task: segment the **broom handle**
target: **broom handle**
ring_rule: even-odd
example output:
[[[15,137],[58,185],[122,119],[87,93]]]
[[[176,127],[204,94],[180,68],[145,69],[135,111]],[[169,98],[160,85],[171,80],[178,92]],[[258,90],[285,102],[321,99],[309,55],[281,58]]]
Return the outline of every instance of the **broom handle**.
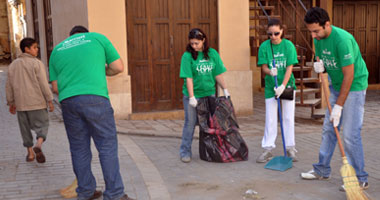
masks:
[[[320,73],[320,76],[322,80],[323,90],[323,91],[325,98],[330,114],[331,114],[332,110],[329,100],[328,96],[327,95],[327,91],[329,91],[328,84],[325,77],[324,77],[322,73]],[[337,139],[339,146],[339,147],[342,157],[345,157],[345,153],[343,147],[340,137],[339,131],[338,131],[337,127],[334,127],[334,129]]]
[[[285,141],[283,125],[282,114],[282,110],[280,98],[278,96],[277,100],[278,108],[278,114],[280,122],[281,132],[281,133],[283,144],[284,157],[287,157],[286,147],[286,143]],[[274,76],[275,86],[277,89],[278,85],[277,76],[278,75]],[[273,58],[272,62],[273,68],[276,68],[275,63],[275,59]]]

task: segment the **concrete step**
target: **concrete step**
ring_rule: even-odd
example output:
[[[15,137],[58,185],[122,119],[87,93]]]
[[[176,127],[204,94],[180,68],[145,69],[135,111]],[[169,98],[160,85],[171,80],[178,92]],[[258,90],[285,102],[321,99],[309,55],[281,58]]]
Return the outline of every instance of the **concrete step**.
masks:
[[[264,10],[275,10],[275,6],[264,6],[261,8],[260,6],[250,6],[250,10],[260,10],[261,11],[263,7]]]
[[[266,30],[267,29],[267,25],[251,25],[250,28],[250,30]],[[286,29],[286,25],[282,25],[284,26],[282,27]]]
[[[293,68],[293,72],[300,71],[301,71],[301,67],[297,65],[298,66],[294,66]],[[303,69],[303,71],[311,71],[312,69],[312,67],[310,67],[304,66]]]
[[[263,15],[258,15],[260,16],[254,15],[256,16],[250,16],[250,20],[267,20],[268,18],[267,16]],[[280,15],[271,15],[268,17],[273,18],[279,19],[281,18]]]
[[[321,103],[321,99],[320,98],[317,98],[313,99],[304,99],[302,103],[301,102],[300,98],[299,100],[296,100],[296,106],[309,107],[314,107],[320,104]]]
[[[320,82],[319,78],[309,77],[307,78],[303,78],[303,83],[318,83]],[[301,83],[301,79],[300,78],[296,78],[296,84],[300,84]]]
[[[305,65],[309,67],[313,67],[313,62],[306,62],[306,64]]]
[[[257,37],[260,41],[264,41],[268,39],[269,39],[268,35],[264,34],[266,35],[260,35]],[[289,35],[285,35],[285,38],[289,40],[291,40],[293,36],[294,35],[287,34]],[[252,37],[253,39],[257,39],[256,38],[255,36],[249,36]]]
[[[262,30],[266,30],[267,29],[267,25],[251,25],[250,28],[250,30],[258,30],[256,31]]]
[[[129,115],[129,120],[148,120],[167,119],[183,119],[184,117],[184,110],[173,110],[169,111],[165,111],[151,112],[147,112],[133,113]]]
[[[315,119],[325,118],[323,117],[325,117],[325,113],[326,109],[316,109],[312,110],[312,112],[311,117]]]
[[[318,88],[304,88],[303,90],[303,94],[308,94],[319,93],[320,91],[320,89]],[[298,89],[296,91],[296,96],[300,96],[301,95],[301,91],[302,90]]]

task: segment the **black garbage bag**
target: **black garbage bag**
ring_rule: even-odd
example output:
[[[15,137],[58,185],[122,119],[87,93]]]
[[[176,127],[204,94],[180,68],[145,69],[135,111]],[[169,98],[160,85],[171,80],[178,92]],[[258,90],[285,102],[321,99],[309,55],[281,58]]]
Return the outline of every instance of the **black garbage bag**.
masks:
[[[207,97],[199,99],[197,107],[198,117],[198,122],[200,127],[199,148],[200,158],[203,160],[213,162],[233,162],[237,161],[248,160],[248,148],[245,142],[241,136],[238,129],[239,128],[233,106],[230,98],[222,97],[214,98],[216,97]]]

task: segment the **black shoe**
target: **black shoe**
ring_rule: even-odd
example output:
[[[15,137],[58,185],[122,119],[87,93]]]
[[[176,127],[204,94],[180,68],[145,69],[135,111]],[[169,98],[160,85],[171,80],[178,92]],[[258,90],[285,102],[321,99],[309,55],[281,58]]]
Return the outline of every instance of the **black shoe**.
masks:
[[[133,199],[127,196],[129,195],[126,194],[119,199],[121,200],[136,200],[134,199]]]

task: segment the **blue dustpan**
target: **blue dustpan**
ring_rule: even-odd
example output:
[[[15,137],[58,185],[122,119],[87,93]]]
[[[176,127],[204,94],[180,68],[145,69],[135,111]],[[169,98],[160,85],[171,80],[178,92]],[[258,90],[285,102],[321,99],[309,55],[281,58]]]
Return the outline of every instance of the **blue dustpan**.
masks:
[[[264,168],[274,170],[281,171],[285,171],[290,168],[292,168],[292,158],[288,157],[287,156],[283,127],[281,107],[281,103],[279,98],[277,98],[278,108],[279,118],[280,120],[281,132],[283,144],[284,156],[277,156],[270,160],[264,167]],[[277,76],[274,77],[275,81],[275,85],[277,89],[278,86],[277,79]],[[273,58],[273,66],[275,69],[275,61]]]
[[[267,163],[264,167],[264,168],[279,171],[285,171],[290,168],[292,168],[292,158],[284,156],[276,156]]]

